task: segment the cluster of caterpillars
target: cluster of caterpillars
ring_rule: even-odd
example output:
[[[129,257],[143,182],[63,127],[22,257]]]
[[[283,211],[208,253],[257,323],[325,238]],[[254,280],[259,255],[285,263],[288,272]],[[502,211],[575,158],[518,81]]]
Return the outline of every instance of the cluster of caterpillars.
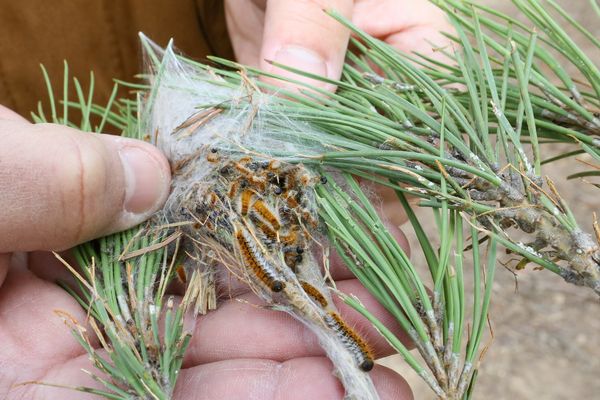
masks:
[[[204,216],[209,228],[220,225],[233,235],[239,251],[249,265],[262,265],[259,251],[274,255],[277,261],[279,254],[283,255],[284,264],[295,273],[303,261],[303,255],[310,239],[309,230],[317,228],[317,219],[311,207],[310,189],[315,184],[314,179],[301,165],[283,164],[276,160],[261,160],[255,161],[249,157],[233,160],[228,158],[223,160],[216,150],[212,149],[207,158],[211,163],[215,164],[215,176],[211,178],[215,183],[205,195],[196,208],[196,216]],[[273,285],[271,273],[265,273],[263,283],[270,287]],[[272,269],[265,265],[265,272]]]
[[[354,357],[360,369],[370,371],[374,365],[372,352],[365,341],[345,323],[324,294],[317,288],[303,279],[303,268],[310,268],[307,261],[312,235],[317,230],[318,220],[315,211],[312,188],[319,183],[326,184],[326,179],[314,176],[302,165],[289,164],[274,160],[248,157],[234,158],[215,149],[210,149],[206,158],[214,171],[203,181],[211,183],[198,188],[192,207],[187,206],[187,212],[194,220],[192,236],[207,237],[218,243],[228,252],[235,255],[250,283],[270,293],[275,298],[294,307],[298,291],[311,302],[324,326],[335,334],[339,340]],[[178,273],[185,280],[185,271],[179,268]]]

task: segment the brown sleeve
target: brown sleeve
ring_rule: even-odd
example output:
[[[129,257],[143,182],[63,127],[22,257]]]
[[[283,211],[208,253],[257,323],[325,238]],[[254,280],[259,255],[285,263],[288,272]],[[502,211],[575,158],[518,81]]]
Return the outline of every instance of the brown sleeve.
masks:
[[[63,59],[68,62],[71,75],[79,78],[86,88],[89,81],[89,71],[94,70],[96,84],[95,101],[101,104],[106,101],[112,87],[112,79],[132,80],[135,74],[142,70],[137,32],[141,31],[161,45],[165,45],[170,38],[174,38],[175,44],[182,52],[196,59],[201,59],[210,54],[231,58],[233,54],[228,38],[224,15],[223,0],[173,0],[169,1],[151,0],[58,0],[54,1],[36,0],[0,0],[0,103],[28,117],[30,112],[36,109],[39,100],[46,102],[47,94],[39,64],[46,66],[56,92],[62,93]]]

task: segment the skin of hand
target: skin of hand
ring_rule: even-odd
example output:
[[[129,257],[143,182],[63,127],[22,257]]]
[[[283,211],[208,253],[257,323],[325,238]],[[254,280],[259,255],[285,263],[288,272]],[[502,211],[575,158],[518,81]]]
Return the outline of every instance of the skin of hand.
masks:
[[[240,63],[259,67],[264,70],[310,83],[333,91],[335,87],[319,81],[310,80],[274,66],[268,62],[273,61],[335,80],[340,78],[350,34],[349,30],[326,14],[323,10],[333,9],[350,19],[354,25],[368,34],[406,52],[418,51],[424,54],[436,56],[431,44],[441,47],[449,44],[449,40],[440,33],[453,31],[443,12],[426,0],[225,0],[225,8],[228,28],[236,58]],[[281,86],[282,82],[270,81]]]
[[[0,108],[0,276],[0,397],[8,399],[98,399],[73,390],[39,385],[18,385],[23,382],[36,381],[73,386],[101,387],[80,369],[92,370],[86,355],[53,310],[66,311],[80,321],[86,321],[85,311],[64,291],[53,283],[58,277],[69,279],[69,273],[46,251],[67,249],[81,242],[135,225],[159,208],[168,193],[169,171],[167,162],[153,146],[131,140],[79,132],[56,124],[32,125],[9,110]],[[199,318],[175,391],[176,399],[327,399],[343,398],[343,391],[313,334],[289,316],[259,308],[255,295],[246,292],[224,302],[217,311]],[[424,37],[435,42],[447,25],[440,13],[424,0],[332,0],[328,1],[288,0],[255,1],[229,0],[226,4],[228,25],[238,61],[274,71],[264,60],[273,60],[335,79],[339,78],[349,33],[321,11],[327,7],[340,11],[366,32],[404,50],[428,50]],[[332,260],[332,273],[342,291],[356,294],[370,310],[398,335],[403,336],[397,324],[337,260]],[[413,399],[410,390],[402,378],[386,367],[376,366],[371,373],[382,399]],[[338,303],[344,318],[370,341],[378,358],[395,352],[356,312]],[[398,239],[407,247],[403,234],[397,232]]]

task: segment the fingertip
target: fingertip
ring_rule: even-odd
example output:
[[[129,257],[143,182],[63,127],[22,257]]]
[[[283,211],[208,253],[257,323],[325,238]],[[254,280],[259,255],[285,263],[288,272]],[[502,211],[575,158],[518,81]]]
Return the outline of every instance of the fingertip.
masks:
[[[298,90],[306,84],[330,91],[335,91],[335,85],[325,81],[311,78],[280,68],[276,64],[288,66],[318,76],[337,81],[341,75],[344,59],[349,37],[349,30],[343,26],[325,12],[325,8],[330,8],[338,10],[345,15],[351,15],[352,1],[346,0],[313,1],[305,2],[294,0],[279,0],[268,3],[260,59],[260,66],[264,70],[299,82],[291,83],[271,78],[264,78],[271,84],[288,89]]]
[[[371,374],[371,376],[376,387],[379,395],[382,400],[392,399],[399,400],[413,400],[414,396],[408,383],[402,376],[392,369],[382,365],[377,364]]]
[[[330,361],[324,357],[299,357],[280,363],[267,359],[245,358],[226,360],[196,366],[182,370],[175,389],[174,398],[179,399],[192,397],[205,399],[226,398],[255,398],[275,400],[284,399],[288,400],[303,399],[344,399],[344,389],[339,381],[332,373],[332,366]],[[378,364],[370,374],[374,382],[379,397],[383,400],[412,400],[413,396],[406,380],[392,370]]]
[[[171,176],[169,164],[165,156],[155,147],[145,142],[133,139],[103,135],[102,139],[117,152],[122,165],[125,187],[125,196],[121,213],[110,230],[120,230],[128,228],[141,222],[157,211],[166,200],[169,193]]]
[[[261,69],[282,77],[278,79],[266,77],[263,80],[276,86],[297,91],[305,90],[305,84],[326,90],[331,92],[335,91],[336,86],[322,80],[316,79],[291,71],[280,66],[290,67],[310,74],[326,78],[330,77],[330,68],[326,59],[315,51],[309,48],[297,45],[286,45],[276,50],[273,59],[263,59]]]

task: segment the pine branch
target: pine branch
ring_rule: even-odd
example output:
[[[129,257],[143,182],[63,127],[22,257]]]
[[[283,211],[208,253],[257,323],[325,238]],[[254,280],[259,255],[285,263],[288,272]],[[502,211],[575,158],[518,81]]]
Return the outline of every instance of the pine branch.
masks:
[[[283,153],[276,154],[293,161],[341,168],[361,177],[378,180],[382,177],[406,184],[403,190],[425,199],[424,206],[440,207],[439,199],[448,199],[452,206],[474,215],[482,228],[493,231],[498,227],[497,238],[525,257],[562,276],[566,281],[591,288],[600,294],[600,251],[596,238],[582,231],[569,208],[555,191],[543,188],[539,142],[533,138],[538,127],[551,122],[537,120],[530,90],[547,82],[536,80],[542,75],[534,69],[533,56],[541,52],[534,35],[525,40],[510,40],[503,46],[491,41],[480,29],[479,18],[455,24],[462,48],[453,55],[459,67],[452,70],[458,77],[449,82],[463,84],[468,90],[448,88],[439,84],[429,69],[419,67],[414,57],[402,53],[360,31],[340,15],[332,12],[332,16],[348,26],[359,39],[353,41],[359,54],[349,56],[354,65],[346,64],[342,81],[329,80],[282,65],[277,66],[300,75],[337,85],[338,93],[329,95],[305,84],[306,90],[302,95],[278,89],[285,98],[277,101],[276,111],[315,126],[324,132],[321,142],[336,150],[313,157],[296,157]],[[594,139],[589,135],[566,128],[553,121],[554,131],[579,139],[583,150],[596,151],[590,146]],[[249,76],[276,76],[220,59],[213,60],[227,67],[241,69]],[[532,236],[527,245],[511,240],[510,227],[516,227]],[[234,84],[240,84],[240,75],[226,70],[209,69]],[[580,110],[582,117],[590,116],[588,111],[576,101],[566,98],[567,103]],[[441,143],[441,114],[446,111],[445,143]],[[499,79],[489,60],[496,60],[503,68]],[[442,194],[441,177],[447,178],[451,189]],[[526,153],[527,137],[533,149],[533,159]],[[467,24],[473,31],[474,46],[465,31]],[[272,86],[258,82],[258,88],[274,90]],[[225,104],[219,107],[231,110],[238,106]],[[548,83],[544,88],[553,91],[558,89]],[[440,147],[447,148],[443,156],[438,155]],[[383,73],[375,72],[370,65],[376,65]],[[275,128],[279,122],[267,117]],[[577,86],[571,86],[570,92],[577,93]],[[509,104],[509,92],[516,100]],[[302,86],[298,80],[286,79]]]
[[[543,180],[543,164],[584,151],[600,161],[599,139],[600,71],[556,21],[560,16],[598,48],[599,41],[552,1],[514,0],[515,5],[529,18],[526,24],[512,18],[468,0],[433,1],[448,14],[457,31],[449,35],[457,49],[439,49],[449,58],[445,61],[401,53],[365,34],[335,12],[330,14],[354,31],[353,48],[339,82],[280,65],[276,66],[304,76],[334,84],[339,88],[335,95],[290,78],[284,78],[306,88],[300,93],[280,89],[257,79],[263,76],[282,78],[225,60],[213,59],[217,67],[199,64],[180,56],[180,62],[199,73],[193,79],[206,81],[215,88],[245,89],[247,96],[197,106],[205,115],[234,116],[260,105],[260,126],[282,142],[293,141],[315,151],[300,154],[283,146],[267,149],[270,157],[321,171],[338,171],[329,177],[330,185],[316,187],[319,211],[331,243],[352,271],[413,339],[423,360],[415,358],[393,334],[352,296],[341,297],[366,317],[441,399],[469,399],[472,395],[488,314],[498,243],[577,285],[587,286],[600,294],[600,252],[596,237],[582,231],[569,208],[548,178]],[[89,312],[92,324],[111,360],[97,356],[80,324],[63,315],[83,347],[90,353],[106,391],[95,391],[108,398],[170,398],[189,338],[182,325],[183,314],[193,301],[192,289],[180,307],[165,298],[164,289],[172,277],[172,254],[166,251],[167,233],[141,227],[79,247],[78,262],[83,267],[78,288],[67,288]],[[74,107],[83,113],[82,130],[101,129],[108,124],[122,130],[125,136],[146,139],[138,115],[140,100],[116,99],[116,89],[106,107],[92,103],[93,84],[87,94],[75,80],[76,100],[67,99],[68,72],[66,68],[61,115],[49,83],[51,106],[48,118],[40,105],[35,122],[50,120],[70,125],[69,110]],[[429,277],[421,276],[382,223],[367,197],[356,183],[355,176],[394,188],[408,215],[428,264]],[[435,214],[441,246],[434,250],[406,197],[415,196]],[[541,148],[546,141],[574,142],[579,149],[544,161]],[[473,315],[466,314],[464,274],[467,256],[474,265]],[[281,95],[257,106],[252,99],[274,89]],[[265,152],[260,143],[249,142],[238,152]],[[514,239],[514,227],[528,234],[530,242],[525,244]],[[153,65],[160,75],[161,55],[149,52]],[[575,80],[563,59],[582,75]],[[100,116],[100,125],[92,128],[91,115]],[[433,293],[429,297],[424,282],[431,279]],[[148,91],[147,85],[129,84],[132,89]],[[194,130],[210,124],[212,117],[194,126]],[[165,338],[159,341],[159,324],[164,324]],[[295,121],[296,131],[290,131],[289,119]]]

